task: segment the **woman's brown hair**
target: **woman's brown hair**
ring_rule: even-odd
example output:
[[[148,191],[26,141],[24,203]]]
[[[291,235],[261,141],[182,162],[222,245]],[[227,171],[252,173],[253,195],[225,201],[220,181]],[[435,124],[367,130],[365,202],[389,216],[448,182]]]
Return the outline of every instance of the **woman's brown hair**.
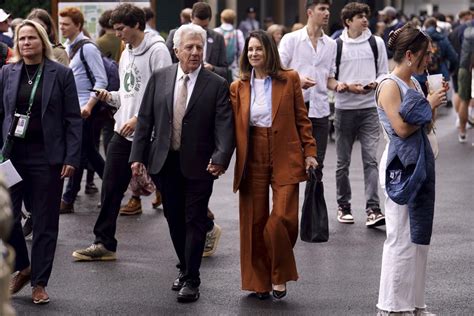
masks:
[[[411,23],[407,23],[402,27],[390,33],[388,42],[387,47],[394,52],[393,57],[394,61],[398,63],[402,62],[405,56],[405,53],[409,50],[413,53],[423,52],[418,60],[418,66],[420,66],[424,55],[428,49],[428,46],[431,40],[431,38],[425,33],[417,28]]]
[[[250,39],[253,38],[257,39],[262,45],[264,50],[265,60],[264,71],[271,77],[277,79],[281,79],[279,73],[285,69],[282,66],[279,54],[278,49],[274,41],[265,31],[261,30],[257,30],[251,32],[245,42],[244,48],[240,58],[240,78],[243,80],[249,80],[250,78],[253,67],[250,64],[248,57],[248,48]]]
[[[26,19],[31,20],[37,19],[41,21],[46,27],[46,31],[48,35],[50,42],[54,45],[59,43],[59,42],[57,34],[58,33],[54,22],[52,18],[46,10],[39,8],[35,8],[30,12],[26,18]]]

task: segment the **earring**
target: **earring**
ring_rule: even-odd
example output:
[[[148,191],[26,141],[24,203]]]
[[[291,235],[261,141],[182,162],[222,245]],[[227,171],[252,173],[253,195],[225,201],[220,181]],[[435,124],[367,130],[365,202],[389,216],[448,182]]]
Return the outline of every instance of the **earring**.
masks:
[[[412,62],[410,61],[408,61],[407,64],[408,67],[411,67],[412,66]]]

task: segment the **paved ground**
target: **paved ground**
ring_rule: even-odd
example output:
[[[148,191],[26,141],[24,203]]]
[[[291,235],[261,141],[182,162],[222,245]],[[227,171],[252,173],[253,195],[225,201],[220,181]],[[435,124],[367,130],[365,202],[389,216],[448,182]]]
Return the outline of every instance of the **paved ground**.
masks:
[[[246,315],[290,314],[303,315],[375,315],[382,249],[385,235],[385,229],[366,229],[364,223],[363,177],[359,145],[354,150],[354,160],[351,172],[355,225],[340,225],[335,219],[335,146],[330,143],[326,160],[325,188],[330,217],[330,239],[328,243],[314,244],[298,241],[295,249],[300,278],[298,282],[288,283],[288,296],[280,301],[260,301],[240,289],[238,217],[238,199],[231,191],[232,170],[216,183],[210,205],[216,214],[217,222],[224,230],[216,255],[203,260],[202,273],[201,299],[193,304],[179,304],[170,288],[177,273],[175,267],[176,261],[162,211],[151,209],[151,198],[143,199],[144,212],[141,216],[119,219],[117,237],[119,241],[118,258],[117,262],[74,263],[70,255],[75,248],[87,246],[93,241],[92,228],[98,213],[97,204],[98,196],[88,197],[81,193],[74,214],[61,216],[60,232],[55,264],[48,289],[52,302],[45,306],[34,306],[31,301],[31,290],[27,287],[13,298],[13,304],[19,314],[50,315],[164,315],[173,314]],[[426,298],[431,310],[441,315],[474,315],[474,251],[473,217],[474,169],[474,149],[471,145],[474,135],[472,129],[470,143],[462,145],[458,144],[452,111],[443,110],[438,123],[438,132],[441,153],[437,161],[437,198],[434,231],[429,258]]]

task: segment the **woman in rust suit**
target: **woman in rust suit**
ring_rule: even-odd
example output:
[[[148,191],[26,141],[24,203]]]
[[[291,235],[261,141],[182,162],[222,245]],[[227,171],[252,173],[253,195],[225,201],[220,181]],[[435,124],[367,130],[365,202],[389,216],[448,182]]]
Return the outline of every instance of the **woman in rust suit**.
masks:
[[[316,144],[311,132],[311,125],[303,99],[299,77],[295,71],[282,69],[276,45],[264,31],[253,31],[246,41],[240,63],[241,78],[231,84],[231,99],[234,113],[237,151],[233,190],[239,192],[242,288],[256,293],[257,297],[261,299],[268,298],[272,289],[274,298],[283,298],[286,294],[286,281],[296,281],[298,277],[293,250],[298,234],[298,210],[299,182],[307,180],[307,169],[316,167]],[[271,214],[269,208],[269,186],[272,190],[273,200]]]

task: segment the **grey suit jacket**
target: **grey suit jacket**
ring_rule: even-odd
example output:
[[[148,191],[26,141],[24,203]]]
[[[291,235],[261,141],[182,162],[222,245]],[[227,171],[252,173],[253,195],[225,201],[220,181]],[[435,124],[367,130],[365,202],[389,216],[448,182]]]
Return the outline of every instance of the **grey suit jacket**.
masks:
[[[44,64],[42,90],[42,114],[41,118],[44,138],[44,144],[46,153],[48,160],[51,165],[60,164],[65,164],[79,167],[80,159],[82,136],[82,119],[80,113],[80,109],[74,77],[71,69],[49,59],[45,59]],[[6,138],[12,122],[16,107],[16,100],[20,83],[23,66],[23,62],[13,63],[0,68],[0,120],[2,124],[0,139],[2,143]]]
[[[234,148],[234,124],[232,110],[229,98],[229,91],[227,81],[202,67],[199,73],[183,119],[182,126],[180,157],[181,170],[184,176],[190,179],[210,179],[214,178],[205,170],[211,158],[213,163],[228,167]],[[141,104],[130,157],[130,162],[141,162],[147,165],[147,169],[150,174],[158,174],[162,168],[170,150],[173,115],[173,99],[178,63],[156,71],[150,79],[145,91]],[[150,144],[152,132],[154,136]]]
[[[207,29],[207,47],[206,54],[205,58],[206,62],[214,66],[214,72],[219,75],[225,79],[227,78],[227,64],[225,42],[223,36],[213,30]],[[176,29],[171,30],[167,39],[166,44],[170,52],[172,59],[173,63],[177,63],[178,61],[173,48],[173,40]]]

